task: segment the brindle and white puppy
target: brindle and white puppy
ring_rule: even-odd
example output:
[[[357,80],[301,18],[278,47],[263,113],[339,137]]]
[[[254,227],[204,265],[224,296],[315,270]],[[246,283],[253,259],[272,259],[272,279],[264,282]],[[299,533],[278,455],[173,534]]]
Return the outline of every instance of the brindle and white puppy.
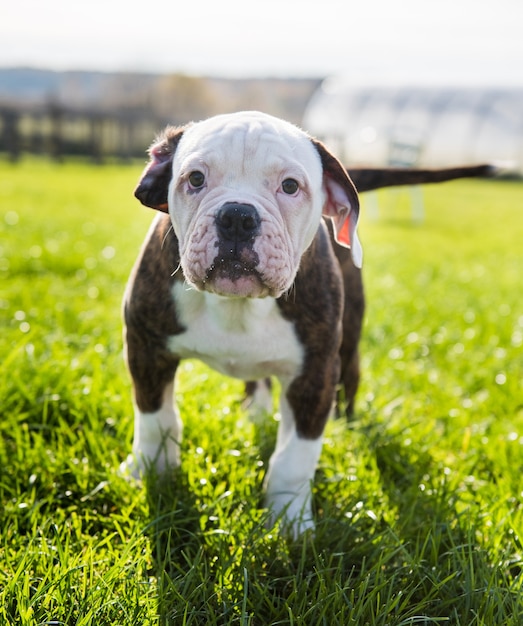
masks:
[[[322,445],[322,434],[341,379],[350,413],[359,379],[358,349],[364,305],[361,277],[362,250],[356,231],[359,209],[357,192],[343,165],[319,142],[285,121],[255,111],[219,116],[181,128],[168,128],[150,150],[150,159],[135,192],[142,203],[161,212],[153,224],[132,273],[125,296],[126,355],[134,386],[135,422],[133,450],[125,465],[136,476],[152,466],[159,472],[179,465],[182,426],[173,393],[175,372],[181,359],[196,357],[222,373],[250,381],[276,376],[281,383],[280,420],[275,451],[271,456],[265,482],[267,504],[275,518],[281,515],[295,536],[312,526],[311,484]],[[362,171],[362,185],[368,189],[392,183],[385,177],[375,185],[367,180],[369,170]],[[322,217],[333,220],[332,235]]]

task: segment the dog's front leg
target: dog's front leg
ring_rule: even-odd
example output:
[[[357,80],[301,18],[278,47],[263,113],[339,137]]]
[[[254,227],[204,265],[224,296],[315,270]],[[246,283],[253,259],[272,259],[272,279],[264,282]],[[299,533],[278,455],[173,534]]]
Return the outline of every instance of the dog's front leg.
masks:
[[[311,503],[311,485],[323,443],[323,435],[321,434],[315,438],[306,438],[298,433],[294,413],[286,396],[286,390],[282,389],[280,410],[281,420],[279,424],[276,447],[274,452],[269,462],[269,468],[265,479],[266,501],[274,519],[281,518],[284,524],[288,524],[295,538],[314,526]]]
[[[180,465],[180,444],[182,436],[182,424],[176,404],[174,393],[174,377],[179,361],[164,348],[164,343],[147,330],[146,326],[137,324],[132,315],[127,314],[126,334],[126,360],[133,380],[134,434],[132,453],[122,465],[122,470],[138,478],[151,469],[160,474],[169,469]]]
[[[128,458],[125,464],[133,476],[137,477],[152,469],[160,475],[170,468],[178,467],[180,463],[180,445],[183,427],[174,398],[174,385],[170,384],[165,387],[160,408],[155,411],[143,411],[135,402],[134,431],[132,453]]]

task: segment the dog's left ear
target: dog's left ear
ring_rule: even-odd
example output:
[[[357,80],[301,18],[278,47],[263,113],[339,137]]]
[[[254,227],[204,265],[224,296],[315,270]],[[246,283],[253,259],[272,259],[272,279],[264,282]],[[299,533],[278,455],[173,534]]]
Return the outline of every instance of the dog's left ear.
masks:
[[[134,194],[145,206],[168,213],[168,190],[172,175],[172,161],[177,146],[186,127],[167,127],[149,149],[150,160],[144,170],[136,188]]]
[[[357,233],[357,225],[359,214],[359,201],[356,189],[346,170],[337,158],[333,156],[325,146],[316,139],[311,139],[320,156],[323,169],[323,183],[326,194],[326,199],[323,209],[323,215],[329,217],[333,220],[336,240],[340,245],[351,248],[351,255],[355,266],[361,269],[363,252]]]

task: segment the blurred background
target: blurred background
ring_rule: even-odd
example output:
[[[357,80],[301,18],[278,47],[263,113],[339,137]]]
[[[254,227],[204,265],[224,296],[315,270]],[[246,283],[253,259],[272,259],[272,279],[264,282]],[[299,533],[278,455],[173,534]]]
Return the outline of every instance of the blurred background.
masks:
[[[326,142],[349,165],[439,166],[487,161],[500,163],[515,176],[523,175],[523,2],[519,0],[439,0],[391,2],[387,0],[270,0],[247,2],[236,0],[201,0],[197,3],[178,3],[173,0],[134,4],[118,0],[92,0],[88,3],[72,3],[59,0],[21,0],[0,5],[0,157],[15,161],[27,154],[45,154],[57,160],[79,155],[97,162],[140,157],[164,124],[181,124],[217,113],[256,108],[293,121]]]

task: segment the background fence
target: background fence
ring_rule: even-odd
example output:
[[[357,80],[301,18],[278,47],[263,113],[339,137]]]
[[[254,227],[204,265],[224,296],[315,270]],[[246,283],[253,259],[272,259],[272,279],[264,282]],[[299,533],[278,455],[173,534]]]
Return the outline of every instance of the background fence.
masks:
[[[0,107],[0,153],[6,154],[11,161],[17,162],[23,153],[44,154],[58,161],[71,156],[86,156],[99,164],[109,157],[114,157],[125,160],[135,157],[143,157],[147,146],[152,142],[156,133],[165,125],[166,121],[140,112],[125,111],[120,113],[69,109],[60,105],[51,104],[30,108]]]

